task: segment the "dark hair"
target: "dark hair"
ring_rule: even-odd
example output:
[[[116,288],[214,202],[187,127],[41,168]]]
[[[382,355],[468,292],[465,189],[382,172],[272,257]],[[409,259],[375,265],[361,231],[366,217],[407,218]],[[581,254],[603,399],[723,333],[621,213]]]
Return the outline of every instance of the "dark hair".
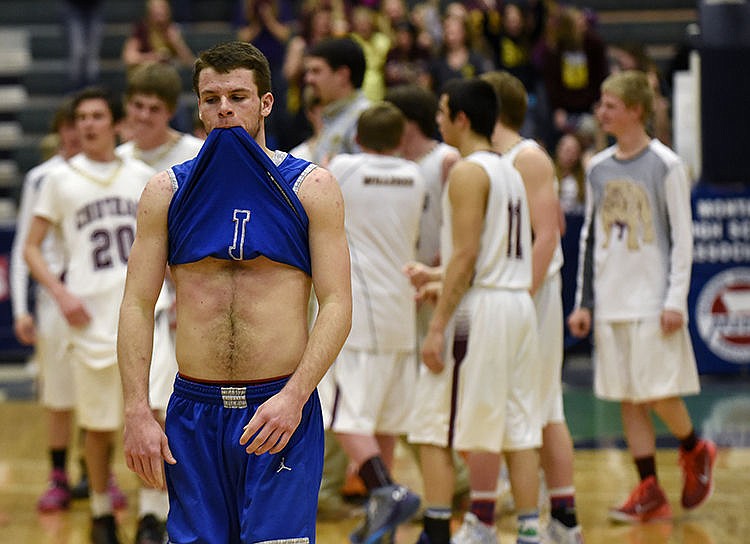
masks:
[[[438,101],[436,96],[429,90],[414,84],[401,85],[388,89],[385,96],[385,100],[395,105],[404,115],[407,119],[416,123],[422,133],[426,136],[431,138],[435,136],[437,132],[437,127],[436,116],[438,109]]]
[[[60,128],[67,124],[70,125],[74,123],[75,119],[75,112],[73,106],[73,97],[66,97],[60,104],[55,111],[51,120],[50,127],[50,132],[55,133],[59,132]]]
[[[192,84],[195,93],[199,94],[198,84],[200,71],[209,67],[219,73],[224,74],[236,69],[244,68],[254,72],[254,81],[258,89],[259,96],[271,91],[271,73],[268,61],[264,54],[257,48],[250,43],[238,41],[232,41],[219,44],[201,52],[194,65]]]
[[[527,93],[523,84],[518,78],[506,71],[493,71],[482,74],[480,78],[490,84],[494,89],[498,102],[498,117],[502,124],[518,132],[523,124],[527,110]]]
[[[74,114],[82,101],[93,99],[101,99],[106,102],[112,116],[114,124],[118,122],[124,118],[124,110],[122,101],[108,88],[99,86],[91,86],[83,89],[75,94],[72,101],[72,107]]]
[[[399,147],[405,126],[405,117],[396,106],[388,102],[379,102],[369,107],[360,114],[357,125],[357,137],[361,145],[366,148],[381,152],[393,150]]]
[[[364,53],[360,45],[350,38],[327,38],[313,45],[306,51],[305,56],[322,58],[334,71],[341,67],[348,67],[350,71],[350,82],[354,88],[360,88],[364,79],[366,64]]]
[[[125,95],[128,100],[135,94],[154,95],[164,102],[171,111],[175,111],[182,89],[182,81],[176,68],[170,64],[164,63],[151,62],[142,64],[134,67],[128,76]]]
[[[471,131],[491,139],[497,115],[497,100],[494,90],[490,84],[478,78],[466,79],[458,78],[447,81],[443,88],[442,93],[448,96],[448,106],[450,113],[450,119],[454,120],[459,112],[464,112],[470,123]]]

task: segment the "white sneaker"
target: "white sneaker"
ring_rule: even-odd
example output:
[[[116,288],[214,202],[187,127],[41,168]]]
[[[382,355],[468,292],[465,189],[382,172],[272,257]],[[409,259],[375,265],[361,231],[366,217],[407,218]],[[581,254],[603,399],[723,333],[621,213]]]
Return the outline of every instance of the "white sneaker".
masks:
[[[544,542],[547,544],[583,544],[583,539],[581,526],[577,525],[571,528],[566,526],[558,520],[551,518],[547,528]]]
[[[464,516],[464,520],[460,528],[451,538],[451,544],[498,544],[495,526],[491,527],[481,522],[474,514],[467,512]]]

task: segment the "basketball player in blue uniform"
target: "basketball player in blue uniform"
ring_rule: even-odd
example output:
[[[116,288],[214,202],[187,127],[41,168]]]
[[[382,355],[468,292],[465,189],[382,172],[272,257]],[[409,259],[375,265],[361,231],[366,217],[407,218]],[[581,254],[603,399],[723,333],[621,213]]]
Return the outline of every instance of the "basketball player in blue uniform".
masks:
[[[344,229],[343,201],[336,181],[326,169],[265,147],[264,121],[273,107],[268,62],[261,52],[248,43],[228,42],[204,51],[196,62],[193,80],[200,115],[210,135],[196,158],[152,177],[139,202],[137,235],[132,249],[125,293],[121,309],[118,347],[125,402],[125,453],[127,465],[148,484],[169,489],[170,507],[167,528],[170,542],[314,542],[317,499],[323,461],[323,430],[316,386],[339,351],[352,324],[349,256]],[[165,433],[153,417],[148,402],[148,375],[153,325],[153,310],[168,263],[175,286],[177,303],[176,352],[179,372],[167,412]],[[313,329],[308,332],[307,308],[312,285],[320,305]]]

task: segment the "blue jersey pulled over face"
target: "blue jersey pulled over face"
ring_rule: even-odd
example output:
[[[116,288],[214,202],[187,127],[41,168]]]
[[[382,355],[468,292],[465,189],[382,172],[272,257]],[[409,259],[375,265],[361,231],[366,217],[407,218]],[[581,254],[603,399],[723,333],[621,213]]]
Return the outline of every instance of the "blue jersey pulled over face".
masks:
[[[249,260],[262,255],[271,260],[293,266],[311,275],[311,263],[308,239],[308,217],[295,192],[300,182],[314,166],[309,162],[286,155],[278,167],[242,127],[232,127],[212,130],[198,155],[193,159],[171,168],[170,175],[176,188],[168,212],[168,234],[169,238],[168,261],[170,265],[195,262],[207,257],[230,260]]]

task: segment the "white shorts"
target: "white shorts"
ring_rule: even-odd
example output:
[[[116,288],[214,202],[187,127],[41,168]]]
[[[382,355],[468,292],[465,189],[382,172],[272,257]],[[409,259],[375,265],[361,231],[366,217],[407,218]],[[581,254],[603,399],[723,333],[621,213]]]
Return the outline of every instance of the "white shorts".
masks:
[[[371,435],[377,434],[400,435],[409,431],[417,369],[415,352],[400,352],[376,353],[345,348],[341,351],[332,368],[336,389],[336,397],[331,427],[334,432]]]
[[[538,325],[539,353],[542,367],[541,378],[541,390],[543,406],[542,411],[542,424],[553,423],[560,423],[565,421],[563,403],[561,374],[563,361],[563,312],[561,290],[561,279],[559,273],[546,279],[540,287],[534,297]]]
[[[54,410],[72,410],[75,406],[75,392],[71,359],[69,329],[67,322],[55,302],[44,289],[38,288],[36,292],[36,330],[37,338],[35,346],[34,357],[40,367],[40,402],[44,407]]]
[[[121,384],[119,369],[116,364],[100,368],[93,368],[86,363],[77,355],[73,360],[73,369],[76,391],[76,408],[79,425],[84,429],[99,431],[115,431],[121,429],[123,421],[123,404]]]
[[[444,359],[444,369],[438,374],[431,372],[426,365],[420,363],[414,397],[414,402],[411,422],[412,426],[407,438],[410,443],[417,444],[428,444],[440,447],[448,447],[451,442],[451,407],[455,398],[453,386],[456,380],[454,373],[455,366],[452,351],[447,349],[450,353]],[[421,360],[421,346],[422,340],[426,334],[433,309],[433,305],[420,305],[417,311],[417,329],[419,341],[419,356]],[[446,342],[453,344],[456,318],[454,318],[448,328],[452,332]]]
[[[320,400],[324,429],[329,430],[331,426],[336,397],[336,387],[333,366],[331,366],[318,384],[317,389]]]
[[[619,322],[596,321],[594,331],[595,348],[594,365],[594,391],[597,397],[609,400],[641,402],[700,393],[700,387],[696,363],[688,331],[686,326],[667,336],[662,333],[658,316],[637,321]]]
[[[541,427],[540,360],[538,355],[536,315],[532,299],[526,291],[473,289],[468,292],[469,326],[468,342],[465,358],[459,363],[457,400],[453,446],[457,451],[487,451],[496,453],[535,448],[541,446]]]
[[[175,351],[169,324],[169,315],[167,311],[162,311],[157,313],[155,320],[153,347],[149,378],[149,397],[150,405],[153,410],[165,411],[172,392],[174,382],[177,371],[177,362],[175,356]]]

